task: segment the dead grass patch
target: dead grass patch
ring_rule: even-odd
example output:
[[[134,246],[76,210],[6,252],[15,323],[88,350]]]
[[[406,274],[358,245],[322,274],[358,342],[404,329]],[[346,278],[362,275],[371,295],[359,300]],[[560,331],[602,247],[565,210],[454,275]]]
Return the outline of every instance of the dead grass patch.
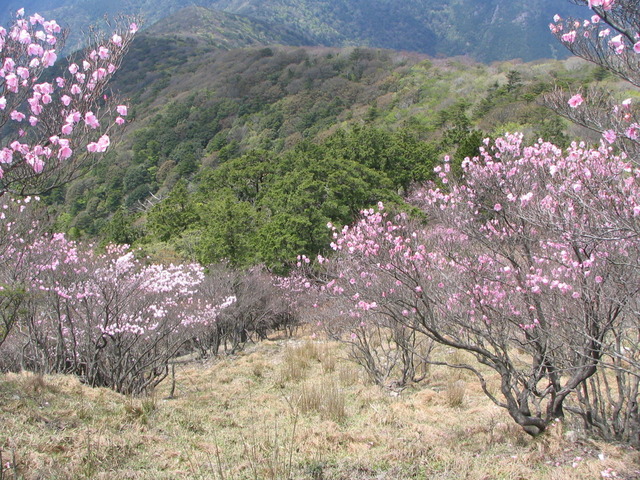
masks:
[[[447,367],[433,367],[427,382],[394,395],[362,380],[361,368],[347,360],[342,345],[305,338],[260,344],[242,356],[176,366],[176,397],[166,400],[171,383],[161,384],[153,397],[131,399],[104,389],[90,389],[71,376],[0,375],[0,446],[3,460],[11,465],[3,470],[6,479],[165,479],[186,478],[223,480],[268,479],[331,480],[492,479],[562,480],[600,478],[600,472],[612,467],[622,478],[638,478],[638,452],[592,441],[569,442],[562,431],[531,441],[502,410],[490,403],[472,377],[465,374],[457,379]],[[458,381],[465,386],[459,406],[451,391]],[[437,355],[451,355],[442,349]]]
[[[456,380],[449,382],[445,391],[445,394],[447,405],[452,408],[459,408],[463,407],[465,402],[466,388],[466,384],[464,380]]]
[[[341,422],[345,420],[347,416],[346,407],[346,399],[343,390],[333,381],[325,381],[306,382],[302,387],[297,402],[297,406],[302,413],[318,413],[322,418],[332,420],[336,422]]]

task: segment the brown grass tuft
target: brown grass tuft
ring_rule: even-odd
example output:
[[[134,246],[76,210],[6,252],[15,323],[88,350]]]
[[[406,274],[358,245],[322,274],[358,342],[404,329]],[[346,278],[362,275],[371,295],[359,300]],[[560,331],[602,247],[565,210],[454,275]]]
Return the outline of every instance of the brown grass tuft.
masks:
[[[297,406],[302,413],[318,413],[324,419],[329,419],[338,422],[344,421],[346,417],[346,401],[344,393],[335,382],[316,381],[314,382],[308,382],[303,385],[297,402]]]
[[[466,389],[466,383],[462,380],[457,380],[455,381],[450,381],[445,392],[447,405],[452,408],[459,408],[463,406],[465,401]]]

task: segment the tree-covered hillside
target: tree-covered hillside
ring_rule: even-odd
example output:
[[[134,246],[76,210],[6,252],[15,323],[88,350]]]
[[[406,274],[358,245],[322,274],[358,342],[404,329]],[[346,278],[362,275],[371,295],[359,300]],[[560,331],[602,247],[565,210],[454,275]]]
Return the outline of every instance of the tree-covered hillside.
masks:
[[[555,13],[568,15],[576,8],[567,1],[543,0],[532,2],[521,0],[450,0],[436,2],[432,0],[377,0],[366,2],[355,0],[276,0],[269,2],[254,0],[139,0],[135,2],[120,0],[106,2],[95,0],[32,0],[25,2],[11,0],[1,15],[6,19],[11,8],[26,6],[28,10],[44,13],[71,27],[74,36],[71,43],[76,46],[80,38],[77,34],[106,14],[112,16],[120,13],[139,14],[148,26],[186,7],[195,5],[244,16],[263,22],[281,38],[278,43],[335,46],[364,46],[412,51],[441,56],[468,55],[480,61],[566,57],[566,52],[556,44],[549,32],[548,24]]]
[[[205,16],[195,7],[165,21],[173,28],[155,28],[139,35],[113,85],[114,92],[128,99],[132,121],[124,138],[90,174],[53,193],[47,201],[59,215],[58,227],[77,237],[97,237],[159,249],[208,263],[225,259],[238,266],[261,262],[275,267],[295,259],[297,254],[320,252],[329,239],[326,223],[347,224],[360,210],[381,201],[398,204],[412,182],[431,178],[433,163],[447,154],[454,156],[454,165],[466,156],[475,154],[484,136],[519,130],[534,138],[544,136],[561,144],[565,139],[565,124],[536,103],[537,96],[557,84],[585,84],[602,77],[597,71],[571,61],[530,64],[507,62],[488,66],[472,62],[467,58],[441,59],[380,49],[267,46],[232,48],[260,42],[260,32],[242,18],[224,15],[206,23],[217,25],[215,29],[204,28],[188,14]],[[197,25],[185,34],[187,24]]]

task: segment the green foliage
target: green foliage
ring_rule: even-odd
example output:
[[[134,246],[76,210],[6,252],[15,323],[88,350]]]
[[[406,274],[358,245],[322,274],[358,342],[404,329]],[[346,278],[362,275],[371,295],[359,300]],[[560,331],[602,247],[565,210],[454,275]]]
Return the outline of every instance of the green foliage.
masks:
[[[478,130],[468,131],[466,135],[461,138],[452,159],[452,167],[454,175],[458,175],[462,173],[461,166],[465,158],[472,158],[480,154],[479,148],[482,146],[484,138],[487,136]]]
[[[482,139],[499,126],[518,124],[528,133],[561,139],[565,128],[534,102],[537,95],[551,88],[554,80],[589,82],[590,72],[571,75],[561,62],[526,67],[511,63],[486,67],[467,60],[422,60],[419,56],[362,48],[316,50],[273,46],[226,51],[212,48],[198,38],[177,36],[169,42],[167,35],[153,32],[140,38],[114,87],[135,97],[130,109],[136,116],[123,140],[88,175],[53,193],[47,200],[58,205],[61,226],[76,237],[93,236],[143,244],[150,249],[177,251],[206,263],[223,260],[243,266],[263,261],[273,268],[288,263],[300,253],[314,254],[328,244],[327,222],[346,225],[361,211],[381,200],[398,204],[412,184],[432,179],[434,165],[450,154],[454,171],[465,156],[475,155]],[[181,62],[164,58],[160,53],[166,46],[170,54],[182,52]],[[165,199],[151,208],[158,198]]]
[[[206,199],[210,192],[227,188],[239,201],[251,203],[254,207],[264,188],[276,171],[276,157],[273,153],[262,150],[253,150],[239,158],[226,162],[214,170],[205,171],[201,178],[199,191],[202,197]]]
[[[183,233],[195,242],[196,259],[204,263],[227,261],[236,266],[264,263],[271,268],[282,269],[302,252],[311,255],[325,250],[330,240],[329,222],[340,225],[351,222],[361,210],[381,201],[398,204],[402,201],[395,191],[409,184],[406,175],[426,175],[427,168],[431,171],[431,159],[427,158],[420,142],[405,131],[386,133],[371,127],[360,127],[350,131],[340,131],[321,144],[303,142],[293,149],[279,155],[261,150],[255,150],[208,171],[200,177],[198,191],[190,196],[183,182],[177,184],[167,198],[153,208],[148,214],[147,229],[156,240],[175,242],[178,246]],[[406,168],[406,172],[397,171]]]
[[[339,131],[328,139],[327,145],[330,151],[330,155],[338,159],[355,162],[374,170],[385,174],[392,183],[396,191],[406,189],[413,182],[423,182],[431,178],[433,167],[439,160],[434,145],[420,140],[407,129],[402,129],[396,132],[366,126],[356,126],[349,132]]]
[[[260,206],[272,215],[268,223],[261,231],[259,250],[267,266],[293,260],[300,253],[315,254],[326,248],[330,238],[330,232],[326,226],[329,221],[339,224],[352,222],[362,208],[368,207],[381,200],[395,197],[391,184],[385,175],[357,162],[333,157],[330,150],[323,148],[307,148],[303,146],[283,158],[271,184],[260,200]]]
[[[132,245],[142,234],[133,225],[135,217],[129,214],[125,208],[119,208],[102,231],[104,245],[112,243]]]
[[[535,132],[535,138],[541,138],[554,144],[562,148],[568,147],[570,143],[568,135],[564,133],[566,126],[565,122],[557,115],[550,115],[540,122]]]
[[[192,226],[193,231],[197,231],[198,235],[195,248],[197,260],[203,264],[215,263],[227,260],[231,266],[241,267],[254,264],[258,258],[256,250],[256,236],[261,224],[261,215],[248,201],[241,201],[227,188],[214,193],[213,197],[209,201],[198,206],[198,215],[201,220]]]
[[[147,216],[147,228],[156,238],[162,241],[166,241],[173,237],[177,236],[187,229],[190,225],[197,221],[199,217],[191,198],[187,190],[187,184],[183,181],[179,181],[165,200],[155,205],[149,212]]]

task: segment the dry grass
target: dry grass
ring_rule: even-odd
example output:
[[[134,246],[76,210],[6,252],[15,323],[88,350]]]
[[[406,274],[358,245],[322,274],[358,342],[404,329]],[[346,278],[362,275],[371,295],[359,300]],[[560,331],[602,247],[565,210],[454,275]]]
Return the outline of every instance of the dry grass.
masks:
[[[458,380],[454,381],[450,381],[445,392],[446,399],[448,407],[455,408],[459,408],[463,406],[465,398],[466,386],[465,382],[462,380]]]
[[[223,359],[204,364],[179,365],[175,399],[166,399],[170,385],[163,385],[149,398],[128,398],[104,389],[90,389],[69,376],[0,375],[0,445],[5,479],[213,479],[217,480],[278,479],[340,480],[460,479],[479,480],[494,479],[599,479],[603,470],[610,468],[627,480],[640,477],[640,459],[636,451],[585,439],[568,441],[559,425],[541,439],[531,440],[503,412],[487,400],[471,376],[435,366],[427,383],[396,396],[364,381],[359,368],[342,360],[346,356],[339,344],[304,339],[264,343],[232,359]],[[463,384],[462,394],[453,391]]]
[[[318,413],[324,419],[340,422],[344,421],[347,416],[346,407],[346,398],[344,393],[334,380],[328,381],[322,379],[314,382],[309,382],[303,385],[296,405],[302,413]]]

